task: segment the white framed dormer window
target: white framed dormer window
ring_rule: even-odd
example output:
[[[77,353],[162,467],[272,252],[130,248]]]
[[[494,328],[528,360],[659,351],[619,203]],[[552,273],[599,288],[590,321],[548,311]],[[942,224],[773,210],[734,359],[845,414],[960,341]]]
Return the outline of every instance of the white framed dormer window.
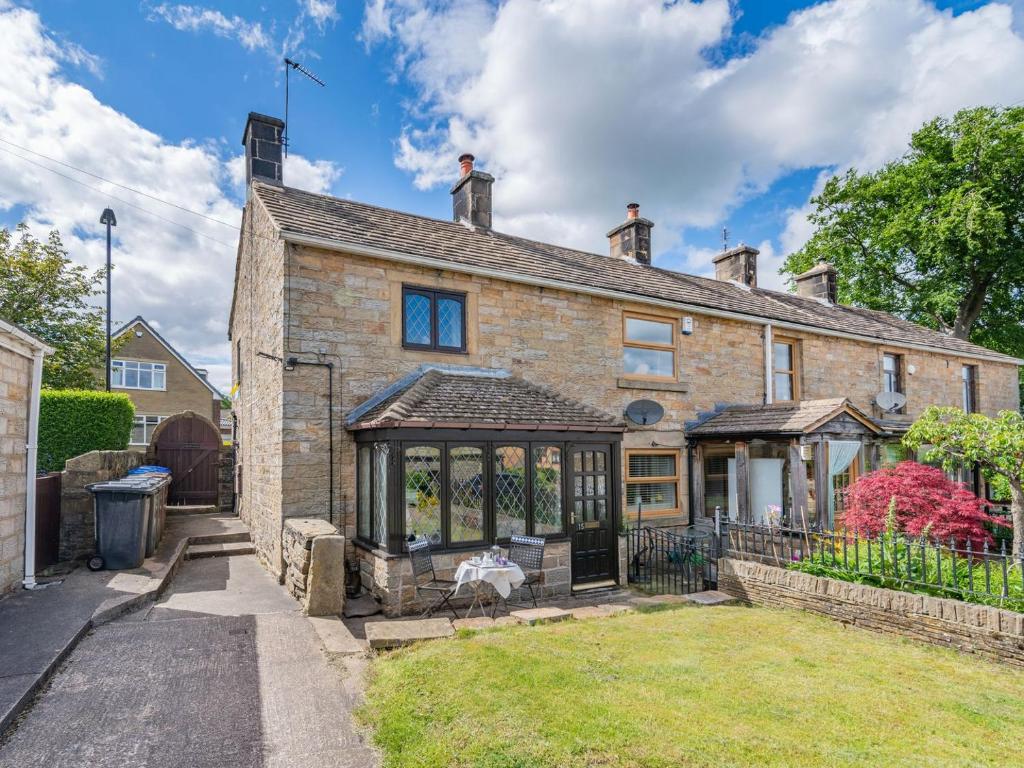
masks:
[[[151,441],[153,432],[158,424],[166,417],[151,415],[141,415],[137,414],[134,418],[133,428],[131,435],[130,444],[135,445],[148,445]]]
[[[111,386],[126,389],[157,390],[166,390],[166,365],[162,363],[156,363],[127,360],[111,360]]]

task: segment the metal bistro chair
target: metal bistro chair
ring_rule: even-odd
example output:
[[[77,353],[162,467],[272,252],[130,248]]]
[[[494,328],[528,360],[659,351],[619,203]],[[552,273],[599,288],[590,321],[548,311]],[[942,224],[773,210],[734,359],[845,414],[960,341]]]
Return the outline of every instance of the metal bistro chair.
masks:
[[[450,601],[455,593],[457,585],[454,581],[437,578],[433,567],[429,540],[425,538],[420,538],[408,544],[408,549],[411,562],[416,598],[421,598],[421,591],[434,597],[434,601],[427,607],[421,616],[430,618],[436,610],[444,606],[458,619],[458,615]],[[429,576],[428,581],[421,581],[422,576]]]
[[[509,560],[519,566],[523,571],[526,578],[522,585],[528,588],[534,607],[538,607],[533,585],[540,585],[542,580],[542,567],[544,555],[545,538],[520,535],[513,535],[510,540],[509,553]]]

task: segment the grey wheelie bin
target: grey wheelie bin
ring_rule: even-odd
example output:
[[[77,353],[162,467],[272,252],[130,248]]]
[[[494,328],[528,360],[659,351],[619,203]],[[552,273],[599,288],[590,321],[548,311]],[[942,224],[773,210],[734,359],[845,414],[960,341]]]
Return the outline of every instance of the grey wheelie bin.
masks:
[[[94,494],[95,506],[95,524],[97,555],[89,561],[89,567],[96,571],[102,568],[114,570],[137,568],[141,566],[146,555],[155,494],[159,493],[164,482],[154,478],[141,478],[107,481],[86,486]]]

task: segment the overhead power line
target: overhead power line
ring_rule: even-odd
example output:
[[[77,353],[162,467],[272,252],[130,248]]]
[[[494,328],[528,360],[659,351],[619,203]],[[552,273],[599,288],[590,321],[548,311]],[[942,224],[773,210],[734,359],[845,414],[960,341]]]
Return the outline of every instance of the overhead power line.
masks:
[[[224,221],[166,200],[127,185],[117,182],[71,164],[20,145],[0,137],[0,142],[68,168],[139,195],[218,224],[237,230],[237,226]]]
[[[199,236],[229,248],[236,247],[231,244],[204,233],[180,222],[164,217],[152,211],[122,198],[110,194],[105,190],[82,181],[36,161],[12,151],[4,147],[0,147],[0,151],[12,156],[32,165],[52,173],[76,184],[104,195],[109,199],[113,200],[161,221],[179,227]],[[135,190],[115,182],[107,182],[115,185],[144,195],[158,202],[178,208],[188,213],[205,218],[209,218],[202,214],[179,206],[175,204]],[[75,170],[92,176],[96,175],[65,163],[60,163]],[[210,220],[223,225],[230,226],[237,232],[241,229],[216,219]]]

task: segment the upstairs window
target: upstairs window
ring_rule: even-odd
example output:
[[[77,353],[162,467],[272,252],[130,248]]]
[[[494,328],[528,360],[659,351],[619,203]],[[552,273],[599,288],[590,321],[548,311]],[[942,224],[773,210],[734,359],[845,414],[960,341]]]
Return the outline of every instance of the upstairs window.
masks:
[[[676,325],[675,320],[628,314],[624,316],[623,339],[623,352],[624,372],[627,377],[639,379],[671,381],[676,380]]]
[[[977,387],[977,366],[973,365],[962,365],[962,393],[963,411],[970,413],[977,412],[978,408]]]
[[[792,339],[776,338],[773,343],[773,402],[787,402],[799,400],[798,353],[798,343]]]
[[[111,383],[112,387],[131,389],[154,390],[166,390],[166,365],[162,363],[155,363],[125,360],[111,360]]]
[[[402,295],[403,309],[402,325],[403,329],[403,347],[410,349],[431,350],[454,353],[466,353],[466,339],[465,294],[412,287],[403,287]]]
[[[882,388],[885,393],[897,393],[904,394],[903,373],[903,369],[902,356],[891,353],[884,353],[882,361]],[[897,412],[903,413],[905,409],[900,408]]]

